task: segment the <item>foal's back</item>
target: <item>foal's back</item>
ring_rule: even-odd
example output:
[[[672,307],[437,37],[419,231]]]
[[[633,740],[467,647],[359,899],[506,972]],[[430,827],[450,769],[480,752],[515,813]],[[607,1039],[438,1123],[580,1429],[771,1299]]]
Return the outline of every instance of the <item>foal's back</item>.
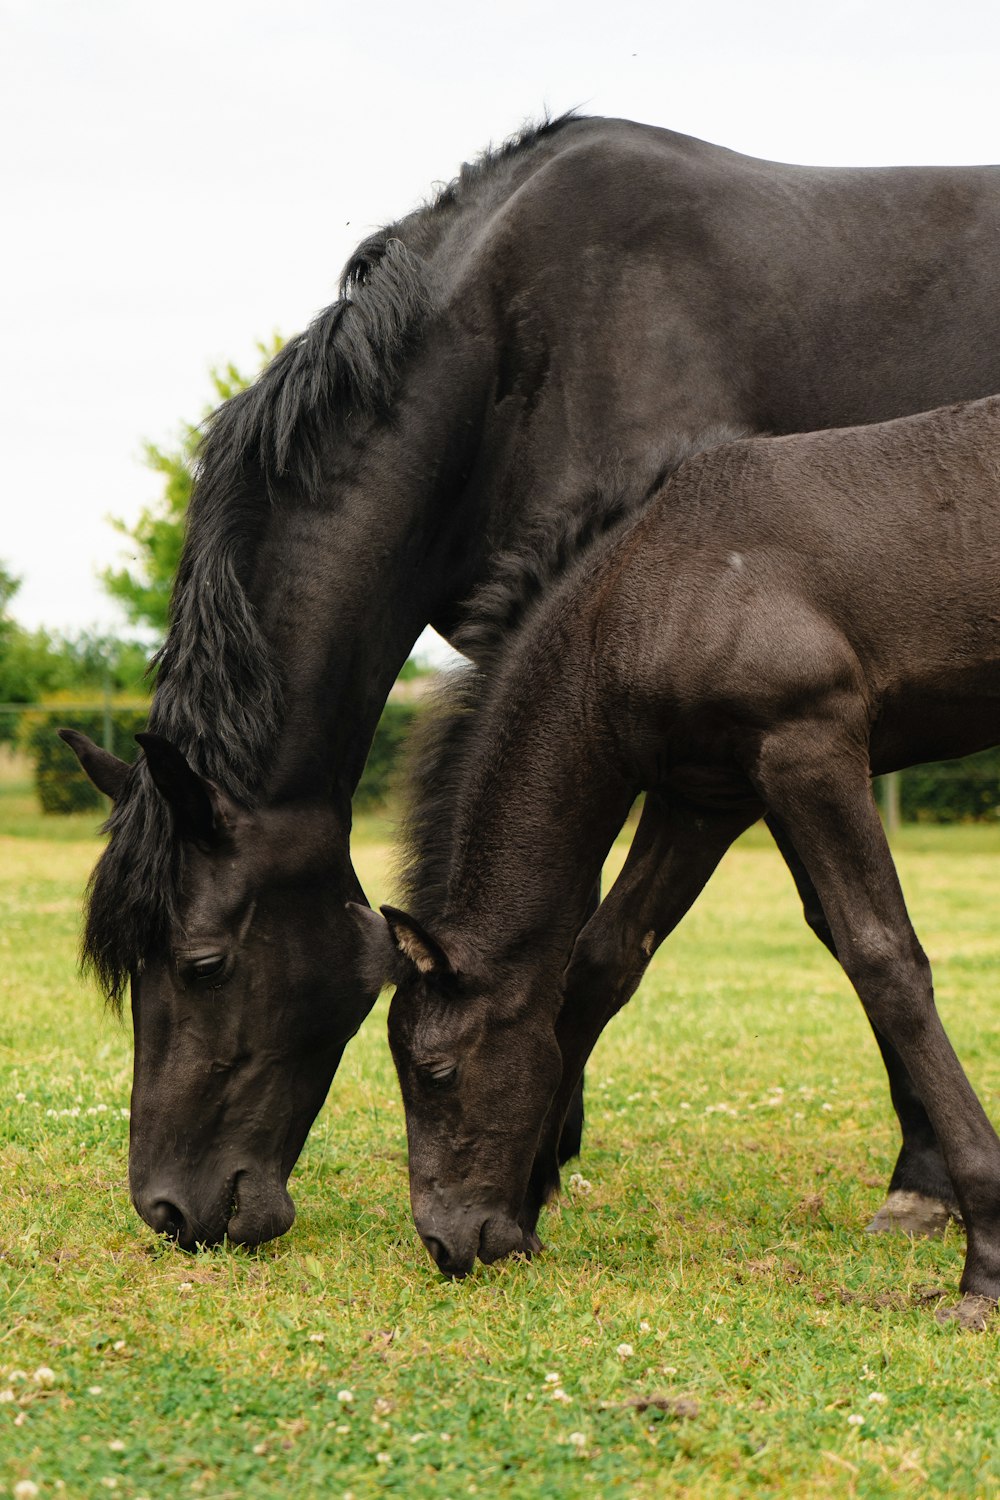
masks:
[[[602,631],[611,677],[634,704],[644,700],[677,752],[724,754],[725,727],[767,722],[802,711],[864,712],[875,769],[968,753],[1000,739],[1000,396],[878,425],[735,443],[700,455],[683,466],[617,550],[612,565],[616,586],[596,591],[603,604]]]

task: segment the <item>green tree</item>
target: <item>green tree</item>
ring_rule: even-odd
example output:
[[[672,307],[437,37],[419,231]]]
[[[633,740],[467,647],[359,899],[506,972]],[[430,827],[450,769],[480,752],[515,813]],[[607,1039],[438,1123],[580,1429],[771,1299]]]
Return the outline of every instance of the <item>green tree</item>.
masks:
[[[197,452],[201,436],[200,425],[184,424],[178,446],[168,450],[149,442],[145,446],[146,465],[163,478],[162,494],[154,504],[143,509],[134,526],[112,517],[111,523],[129,542],[129,555],[124,567],[106,569],[101,576],[106,591],[121,605],[130,624],[152,631],[162,640],[167,630],[170,595],[183,544],[186,516],[192,490]],[[244,374],[232,363],[210,373],[218,403],[247,387],[255,376]],[[268,343],[257,343],[261,368],[281,349],[284,340],[276,333]]]

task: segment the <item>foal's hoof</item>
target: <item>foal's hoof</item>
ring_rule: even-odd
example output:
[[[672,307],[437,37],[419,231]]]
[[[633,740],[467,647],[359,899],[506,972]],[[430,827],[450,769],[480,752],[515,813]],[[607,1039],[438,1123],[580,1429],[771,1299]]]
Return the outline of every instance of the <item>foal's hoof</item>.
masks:
[[[938,1309],[935,1315],[938,1322],[944,1325],[955,1320],[962,1328],[972,1332],[981,1332],[986,1331],[997,1308],[997,1300],[976,1294],[966,1294],[957,1306]]]
[[[942,1201],[913,1191],[895,1190],[889,1194],[885,1203],[865,1229],[870,1234],[894,1232],[916,1237],[938,1238],[942,1236],[950,1221],[961,1224],[961,1218],[957,1210]]]

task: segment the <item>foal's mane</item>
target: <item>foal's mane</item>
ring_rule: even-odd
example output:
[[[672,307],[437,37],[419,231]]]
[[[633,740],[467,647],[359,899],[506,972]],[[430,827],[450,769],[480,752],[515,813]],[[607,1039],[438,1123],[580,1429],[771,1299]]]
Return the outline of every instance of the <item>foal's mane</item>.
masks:
[[[466,608],[467,621],[454,643],[470,660],[443,673],[431,701],[411,735],[405,776],[407,805],[396,872],[404,906],[421,921],[434,922],[448,906],[453,872],[458,867],[464,842],[475,822],[467,780],[470,763],[490,740],[492,716],[488,713],[502,692],[507,673],[536,616],[558,608],[561,599],[620,538],[627,525],[663,483],[661,474],[650,488],[630,495],[622,487],[591,491],[571,514],[552,517],[524,536],[518,548],[497,557],[490,578],[471,598]]]
[[[469,777],[470,766],[482,750],[496,751],[497,718],[491,710],[503,703],[508,681],[516,681],[516,657],[530,642],[536,620],[542,626],[566,605],[567,595],[579,588],[662,491],[675,471],[698,452],[749,436],[746,430],[720,426],[707,429],[694,439],[674,439],[648,483],[627,482],[623,474],[589,492],[572,512],[556,514],[522,537],[517,548],[496,558],[489,579],[472,597],[464,609],[466,622],[453,642],[470,660],[443,673],[432,702],[410,738],[405,781],[407,805],[396,872],[403,906],[421,921],[433,925],[448,907],[453,878],[460,877],[464,851],[475,836],[478,790]]]
[[[270,762],[282,722],[281,679],[245,588],[247,566],[267,516],[289,493],[320,499],[325,441],[330,433],[358,418],[384,414],[391,404],[407,355],[418,341],[434,302],[429,266],[407,241],[426,253],[457,209],[506,184],[507,170],[573,117],[565,116],[526,128],[499,148],[489,150],[414,214],[365,238],[343,269],[338,299],[319,314],[306,331],[286,345],[252,385],[223,404],[209,420],[198,458],[184,551],[174,588],[168,637],[156,660],[159,675],[148,727],[172,740],[199,770],[239,800],[252,806]],[[111,838],[91,878],[81,959],[118,1009],[131,976],[164,947],[178,900],[180,853],[169,810],[139,757],[105,827]]]

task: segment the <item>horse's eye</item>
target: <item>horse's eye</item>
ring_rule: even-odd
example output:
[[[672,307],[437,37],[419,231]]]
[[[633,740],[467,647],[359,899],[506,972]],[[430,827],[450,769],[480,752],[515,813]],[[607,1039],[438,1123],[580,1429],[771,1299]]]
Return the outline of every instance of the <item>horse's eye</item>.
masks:
[[[213,954],[200,957],[189,962],[187,968],[189,977],[197,982],[209,982],[223,977],[226,965],[226,955]]]
[[[430,1088],[437,1090],[446,1089],[454,1083],[457,1075],[457,1065],[451,1064],[437,1064],[424,1070],[425,1081]]]

